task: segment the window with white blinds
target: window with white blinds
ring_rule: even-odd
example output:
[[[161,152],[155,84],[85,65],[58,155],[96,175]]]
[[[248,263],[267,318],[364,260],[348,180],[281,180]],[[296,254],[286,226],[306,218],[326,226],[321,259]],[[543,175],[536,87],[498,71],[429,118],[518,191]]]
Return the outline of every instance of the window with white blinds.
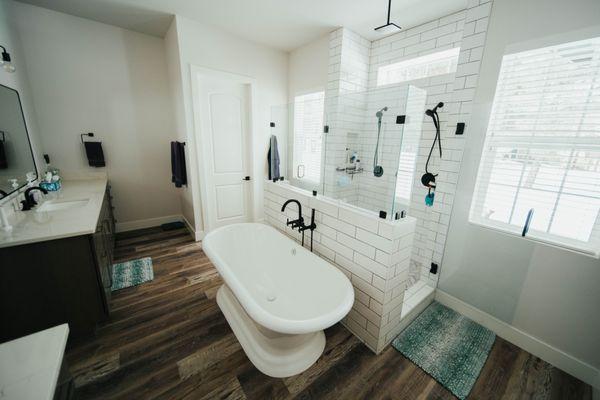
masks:
[[[479,169],[470,215],[472,222],[522,235],[528,212],[534,210],[527,237],[599,257],[600,250],[600,37],[506,55],[503,58]]]
[[[324,124],[324,100],[325,96],[323,91],[306,94],[294,97],[294,112],[293,127],[294,137],[293,160],[293,172],[294,178],[309,181],[313,183],[319,183],[321,172],[321,157],[322,135]]]

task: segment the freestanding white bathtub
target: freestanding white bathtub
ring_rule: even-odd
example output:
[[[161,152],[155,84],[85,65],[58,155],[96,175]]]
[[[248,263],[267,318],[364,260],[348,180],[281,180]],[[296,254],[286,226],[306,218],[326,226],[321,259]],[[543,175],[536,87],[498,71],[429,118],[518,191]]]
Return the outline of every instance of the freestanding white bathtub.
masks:
[[[307,250],[271,226],[255,223],[229,225],[210,232],[203,241],[203,249],[226,282],[217,292],[217,302],[250,361],[262,372],[273,377],[287,377],[300,373],[312,365],[322,354],[325,344],[325,337],[323,330],[340,321],[351,309],[354,299],[353,287],[347,277],[334,266]]]

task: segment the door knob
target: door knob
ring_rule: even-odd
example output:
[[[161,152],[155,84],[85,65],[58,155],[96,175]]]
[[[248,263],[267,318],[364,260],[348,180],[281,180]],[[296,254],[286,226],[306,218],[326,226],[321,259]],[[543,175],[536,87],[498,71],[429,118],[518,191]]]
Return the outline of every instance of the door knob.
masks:
[[[242,179],[245,181],[250,181],[251,180],[250,176],[247,176]]]

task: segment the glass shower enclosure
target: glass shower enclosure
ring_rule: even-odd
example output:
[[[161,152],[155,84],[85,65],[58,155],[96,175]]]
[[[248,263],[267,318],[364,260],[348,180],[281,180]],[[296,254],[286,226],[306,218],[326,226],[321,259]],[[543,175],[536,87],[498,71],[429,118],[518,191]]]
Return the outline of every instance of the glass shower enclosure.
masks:
[[[396,219],[396,214],[406,210],[409,206],[427,91],[412,85],[396,85],[363,92],[355,92],[326,96],[323,90],[295,96],[292,103],[271,107],[271,134],[278,136],[281,175],[291,184],[310,191],[314,190],[323,195],[377,213],[384,212],[388,219]]]

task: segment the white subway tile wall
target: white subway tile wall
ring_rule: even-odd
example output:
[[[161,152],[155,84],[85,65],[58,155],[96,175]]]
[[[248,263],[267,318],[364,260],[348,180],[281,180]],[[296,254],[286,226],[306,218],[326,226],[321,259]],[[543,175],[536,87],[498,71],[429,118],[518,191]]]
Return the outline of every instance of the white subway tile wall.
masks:
[[[421,185],[420,176],[424,173],[425,163],[435,132],[431,119],[424,116],[422,131],[413,183],[409,214],[417,218],[417,224],[412,254],[412,263],[420,267],[422,279],[435,288],[439,276],[429,273],[430,263],[435,262],[442,267],[442,259],[464,145],[464,136],[458,136],[454,134],[457,122],[465,122],[467,127],[465,134],[467,136],[471,110],[471,105],[475,92],[492,2],[487,0],[471,0],[467,9],[401,32],[371,43],[368,89],[376,88],[377,81],[377,71],[379,67],[416,57],[460,46],[459,60],[456,73],[437,76],[409,82],[427,91],[427,108],[431,108],[441,101],[445,104],[440,113],[442,142],[444,152],[441,161],[435,152],[429,169],[438,173],[434,207],[425,207],[424,200],[427,190]]]
[[[308,216],[312,207],[316,209],[316,228],[313,238],[313,250],[322,257],[330,261],[350,278],[355,290],[355,302],[352,310],[342,323],[366,344],[372,350],[378,354],[400,331],[400,320],[410,261],[410,251],[416,223],[416,219],[409,217],[396,221],[380,220],[376,214],[319,196],[313,197],[307,192],[285,183],[274,183],[268,180],[265,184],[265,221],[294,239],[300,241],[302,235],[286,226],[287,219],[296,219],[298,210],[295,204],[290,204],[282,214],[281,207],[286,200],[292,198],[299,200],[302,205],[304,217]],[[305,248],[310,246],[310,230],[305,235]]]

